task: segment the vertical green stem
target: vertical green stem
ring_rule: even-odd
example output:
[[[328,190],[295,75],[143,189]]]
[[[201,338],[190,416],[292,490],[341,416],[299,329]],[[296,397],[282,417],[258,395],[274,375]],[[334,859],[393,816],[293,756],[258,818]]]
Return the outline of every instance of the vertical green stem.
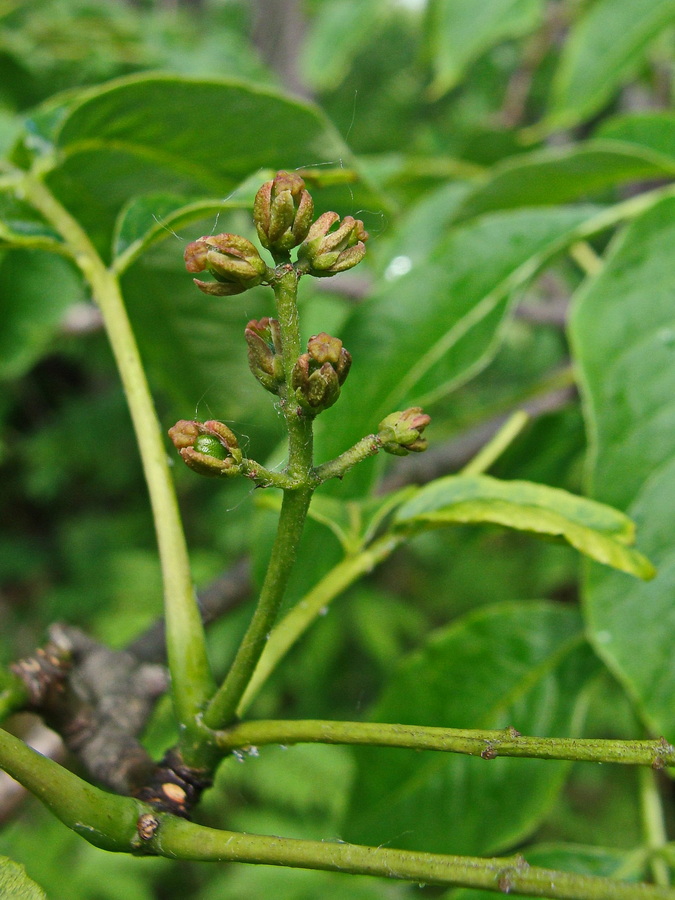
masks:
[[[197,716],[215,689],[207,659],[204,633],[190,572],[188,554],[161,430],[136,343],[126,312],[117,278],[106,266],[80,225],[56,199],[40,179],[27,177],[24,185],[26,197],[61,234],[75,261],[90,285],[93,296],[100,308],[128,402],[150,497],[159,549],[164,587],[167,650],[175,710],[188,746],[197,731]]]
[[[650,866],[655,883],[661,886],[670,886],[670,873],[666,861],[658,854],[668,842],[665,826],[661,798],[659,792],[656,773],[650,769],[642,769],[638,772],[643,829],[645,842],[650,853]]]
[[[281,336],[285,382],[280,391],[281,406],[287,425],[289,440],[287,473],[299,486],[285,491],[275,541],[256,610],[226,678],[209,705],[204,717],[204,724],[213,729],[227,727],[236,717],[238,707],[264,650],[277,617],[295,560],[314,486],[312,475],[313,459],[313,442],[312,419],[306,416],[293,397],[292,384],[292,372],[300,352],[300,342],[297,303],[297,275],[290,263],[281,263],[277,268],[277,277],[273,283]]]

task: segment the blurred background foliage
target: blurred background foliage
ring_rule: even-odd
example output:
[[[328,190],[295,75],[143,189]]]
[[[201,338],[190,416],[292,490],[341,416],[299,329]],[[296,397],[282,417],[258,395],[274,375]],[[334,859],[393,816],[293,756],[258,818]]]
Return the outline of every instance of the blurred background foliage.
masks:
[[[593,134],[632,140],[622,117],[647,113],[667,117],[672,100],[674,2],[646,2],[639,16],[630,0],[282,0],[29,0],[0,0],[0,147],[9,150],[33,107],[55,94],[146,71],[238,79],[318,103],[354,154],[362,184],[340,186],[317,203],[360,215],[371,234],[367,264],[332,284],[302,282],[303,327],[307,335],[325,330],[342,335],[364,369],[378,358],[378,311],[371,332],[352,321],[368,296],[413,316],[426,285],[408,271],[435,256],[442,271],[448,257],[448,224],[456,216],[581,200],[600,210],[668,180],[675,169],[672,150],[654,140],[641,156],[585,147]],[[4,662],[29,652],[43,640],[46,624],[64,619],[122,647],[158,618],[161,590],[152,523],[126,407],[100,320],[67,262],[30,251],[0,252],[0,461],[3,489],[0,499],[0,653]],[[358,719],[378,709],[391,720],[391,686],[415,679],[415,651],[432,631],[438,641],[469,643],[494,615],[493,653],[524,627],[523,600],[549,600],[562,633],[578,631],[579,559],[569,548],[490,527],[462,528],[423,535],[339,599],[296,649],[256,703],[255,715]],[[434,373],[415,388],[433,417],[432,448],[424,457],[371,466],[334,493],[359,494],[376,475],[381,490],[459,470],[512,409],[529,408],[533,421],[492,470],[499,477],[529,479],[583,493],[587,436],[573,384],[565,325],[569,301],[608,242],[605,233],[577,252],[552,258],[536,278],[504,292],[504,319],[476,349],[476,366]],[[246,213],[226,210],[156,246],[130,270],[124,286],[163,424],[194,416],[223,418],[258,458],[280,463],[281,422],[247,370],[241,333],[248,318],[270,313],[264,291],[203,313],[188,356],[182,349],[196,297],[182,269],[182,238],[213,230],[251,231]],[[452,801],[431,778],[428,790],[444,808],[418,825],[399,826],[395,803],[383,840],[449,852],[500,852],[532,844],[528,860],[586,871],[642,875],[641,789],[636,771],[541,763],[536,776],[523,760],[507,761],[513,774],[510,797],[532,791],[535,798],[487,839],[480,824],[509,800],[493,796],[493,809],[476,785],[486,774],[481,761],[463,760],[451,784],[464,786],[473,822],[456,824]],[[7,800],[0,852],[22,862],[52,900],[149,900],[153,898],[390,898],[439,895],[438,891],[319,873],[116,858],[88,846],[28,799],[16,813]],[[369,837],[363,777],[380,778],[380,762],[339,747],[276,748],[226,762],[205,801],[201,821],[229,828],[314,838]],[[244,558],[251,559],[254,582],[263,569],[274,521],[245,484],[214,485],[177,466],[175,473],[198,586],[206,586]],[[576,692],[555,714],[560,728],[605,737],[635,737],[648,722],[586,647],[559,678]],[[287,602],[292,604],[340,559],[339,542],[321,525],[310,522]],[[370,400],[349,389],[319,438],[319,447],[334,450],[369,428]],[[247,621],[251,591],[242,590],[237,606],[210,627],[209,640],[223,669]],[[163,703],[149,729],[146,742],[158,754],[172,741],[168,704]],[[498,681],[488,657],[452,672],[458,692],[476,666]],[[485,255],[501,232],[497,226],[472,238]],[[170,103],[160,113],[177,133],[185,126]],[[673,818],[668,785],[663,791],[667,820]],[[335,169],[352,163],[339,157],[329,160]],[[258,135],[264,165],[266,134]]]

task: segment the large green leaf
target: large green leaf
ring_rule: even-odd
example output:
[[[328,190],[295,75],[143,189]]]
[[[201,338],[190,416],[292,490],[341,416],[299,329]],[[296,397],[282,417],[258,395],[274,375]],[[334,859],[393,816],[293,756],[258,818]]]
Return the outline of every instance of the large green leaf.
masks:
[[[626,545],[634,542],[634,526],[630,519],[612,508],[558,489],[523,481],[502,481],[485,475],[469,476],[446,476],[429,483],[400,507],[395,516],[395,523],[398,527],[415,529],[461,523],[492,522],[512,528],[561,538],[581,552],[605,564],[643,578],[653,577],[654,571],[649,561]]]
[[[115,217],[124,204],[137,195],[162,192],[194,197],[227,197],[236,185],[260,168],[293,168],[323,164],[353,167],[353,158],[338,133],[314,105],[244,82],[191,79],[165,75],[127,77],[86,91],[55,110],[49,106],[49,127],[36,128],[32,119],[27,126],[27,132],[37,130],[57,162],[48,179],[51,187],[81,222],[100,248],[107,251]],[[325,196],[349,206],[354,203],[378,204],[370,193],[356,186]]]
[[[579,617],[574,610],[553,604],[533,601],[502,604],[483,609],[432,635],[424,647],[404,661],[369,718],[374,721],[466,728],[502,728],[512,725],[523,733],[554,736],[576,732],[577,696],[597,664],[583,639]],[[479,758],[376,748],[361,748],[355,753],[358,766],[344,838],[375,845],[386,844],[442,852],[480,854],[497,852],[523,838],[542,820],[559,789],[567,768],[565,763],[501,758],[487,762]]]
[[[430,3],[428,34],[434,77],[430,92],[436,99],[459,82],[469,64],[490,47],[506,39],[521,36],[537,26],[542,16],[544,4],[541,0],[484,0],[480,3],[470,0],[434,0]]]
[[[598,140],[574,147],[540,151],[510,159],[494,167],[487,182],[468,195],[457,212],[458,221],[494,210],[525,206],[553,205],[592,195],[607,187],[633,180],[662,177],[672,177],[675,173],[675,161],[671,153],[667,155],[664,148],[639,147],[627,142],[623,144],[620,137],[615,140]]]
[[[410,271],[400,277],[383,277],[371,299],[356,309],[341,336],[354,361],[339,404],[318,420],[320,460],[337,454],[364,435],[373,431],[384,416],[401,407],[443,396],[480,369],[496,346],[498,330],[515,291],[528,281],[549,258],[571,241],[576,228],[594,214],[594,207],[568,208],[519,210],[496,213],[449,230],[427,258],[410,259]],[[335,427],[336,416],[349,407],[349,417],[341,415],[339,428]]]
[[[9,900],[46,900],[46,894],[26,873],[24,867],[5,857],[0,857],[0,896]]]
[[[545,125],[551,128],[568,127],[591,115],[610,99],[619,86],[625,82],[635,67],[643,58],[648,44],[658,33],[675,19],[675,0],[641,0],[638,8],[633,0],[598,0],[591,4],[573,28],[566,42],[554,82],[552,99]]]
[[[621,575],[593,569],[587,583],[585,610],[590,637],[596,648],[637,701],[650,724],[658,733],[672,733],[675,727],[672,697],[675,690],[675,671],[671,663],[675,629],[675,551],[672,544],[675,531],[675,293],[675,199],[668,197],[636,220],[614,244],[601,273],[582,289],[575,301],[571,329],[591,437],[591,484],[593,496],[627,511],[637,523],[640,545],[657,566],[659,574],[649,585],[637,585]]]

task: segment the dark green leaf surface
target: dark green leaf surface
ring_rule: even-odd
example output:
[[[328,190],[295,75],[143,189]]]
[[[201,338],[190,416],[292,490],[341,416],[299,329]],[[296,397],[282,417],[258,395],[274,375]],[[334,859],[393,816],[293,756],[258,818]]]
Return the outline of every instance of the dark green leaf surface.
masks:
[[[675,159],[659,148],[641,147],[621,142],[621,136],[613,140],[599,140],[575,147],[539,151],[512,159],[494,167],[487,182],[469,194],[456,213],[459,221],[494,210],[525,206],[552,205],[590,196],[607,187],[637,179],[672,177],[675,173]]]
[[[82,93],[77,101],[64,107],[48,132],[58,166],[49,175],[50,186],[83,224],[102,250],[107,251],[115,218],[121,208],[135,196],[162,192],[194,197],[226,197],[244,179],[260,168],[294,168],[330,162],[350,168],[354,160],[336,131],[317,108],[274,91],[241,82],[189,79],[166,75],[128,77]],[[325,195],[341,199],[342,205],[363,202],[378,205],[371,192],[358,186]]]
[[[544,3],[540,0],[485,0],[477,4],[474,0],[432,0],[429,12],[430,21],[429,34],[430,49],[435,77],[430,89],[431,94],[436,98],[455,86],[463,76],[469,64],[490,47],[506,39],[520,36],[537,26],[542,17]]]
[[[675,725],[672,697],[675,690],[672,650],[675,633],[675,614],[672,600],[675,590],[675,511],[675,280],[675,199],[667,198],[643,215],[615,242],[603,270],[576,298],[572,323],[572,335],[592,439],[591,478],[592,496],[626,510],[637,523],[639,545],[657,566],[658,576],[648,585],[635,585],[630,579],[593,568],[587,582],[586,613],[590,637],[600,653],[638,702],[652,727],[659,733],[672,733]]]
[[[73,266],[61,257],[36,250],[18,250],[7,253],[0,261],[0,320],[2,324],[0,331],[0,380],[20,377],[40,358],[57,332],[66,310],[73,303],[84,298],[81,282]]]
[[[320,461],[333,456],[375,428],[385,415],[406,405],[422,404],[445,394],[482,367],[495,349],[498,331],[514,291],[528,281],[548,259],[570,241],[575,228],[591,216],[595,208],[592,207],[520,210],[496,213],[450,230],[428,259],[419,261],[406,275],[388,280],[385,275],[372,298],[357,309],[343,331],[342,340],[355,359],[338,406],[318,420]],[[351,408],[349,420],[342,419],[339,430],[334,425],[340,409]]]
[[[436,632],[422,649],[404,661],[369,718],[373,721],[465,728],[502,728],[512,725],[524,734],[555,735],[574,733],[577,696],[596,664],[582,636],[580,619],[575,611],[552,604],[532,601],[488,607]],[[497,852],[523,838],[538,824],[554,799],[566,771],[566,764],[541,760],[499,759],[489,761],[466,756],[369,748],[356,751],[358,767],[344,838],[375,845],[389,843],[404,847],[454,853],[483,854]]]
[[[9,900],[46,900],[46,894],[26,873],[24,867],[5,857],[0,857],[0,896]]]
[[[675,19],[675,0],[641,0],[638,10],[634,0],[599,0],[583,8],[585,12],[573,28],[566,42],[554,83],[552,101],[545,124],[551,128],[567,127],[596,112],[628,78],[635,67],[643,59],[647,46],[658,33]]]
[[[581,552],[600,562],[642,578],[654,577],[653,567],[643,556],[627,547],[634,539],[634,527],[630,519],[614,509],[558,489],[523,481],[503,481],[487,476],[460,476],[445,477],[429,483],[399,509],[394,522],[402,528],[441,527],[454,523],[491,522],[512,528],[561,538]]]

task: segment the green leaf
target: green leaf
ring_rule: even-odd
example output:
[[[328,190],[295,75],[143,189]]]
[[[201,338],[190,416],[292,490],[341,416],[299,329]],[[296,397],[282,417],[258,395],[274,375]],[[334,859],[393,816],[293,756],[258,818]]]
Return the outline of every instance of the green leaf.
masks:
[[[499,329],[515,291],[524,285],[551,257],[573,239],[576,228],[593,214],[595,207],[561,208],[502,211],[449,230],[427,259],[411,262],[410,272],[399,277],[385,275],[369,301],[356,308],[341,337],[355,360],[336,411],[330,410],[318,420],[320,458],[330,458],[375,429],[384,416],[407,405],[427,403],[445,395],[482,368],[496,348]],[[350,408],[350,417],[341,416],[338,429],[334,417],[343,408]],[[354,483],[353,474],[346,476]]]
[[[0,261],[0,316],[3,326],[0,330],[0,380],[18,378],[34,365],[58,332],[66,309],[75,302],[84,298],[81,280],[71,263],[61,257],[41,251],[21,249],[7,253]]]
[[[460,221],[495,210],[526,206],[552,205],[590,196],[607,187],[639,179],[675,176],[675,159],[655,149],[622,144],[619,136],[616,140],[596,140],[583,145],[551,150],[542,150],[507,160],[493,168],[488,181],[469,194],[458,210],[455,220]]]
[[[40,886],[33,881],[26,873],[24,866],[18,864],[6,857],[0,857],[0,896],[13,900],[47,900],[47,896]]]
[[[543,124],[545,128],[552,129],[571,126],[597,112],[629,77],[644,57],[649,44],[655,36],[675,19],[675,0],[641,0],[638,14],[634,0],[599,0],[589,5],[585,13],[574,26],[565,44],[553,86],[552,98],[548,114]]]
[[[541,844],[524,848],[520,851],[530,865],[562,871],[608,878],[615,875],[623,880],[637,881],[644,876],[640,867],[635,865],[635,859],[627,851],[604,847],[576,844]],[[467,889],[458,889],[443,895],[442,900],[494,900],[495,892]]]
[[[40,247],[58,252],[63,249],[63,240],[53,228],[30,206],[19,199],[11,188],[5,187],[0,192],[0,244],[4,243],[15,246]]]
[[[620,142],[625,145],[632,145],[639,150],[647,150],[671,161],[675,160],[675,114],[671,112],[646,112],[616,116],[602,123],[595,133],[595,137],[601,141],[607,140]]]
[[[597,664],[585,644],[577,612],[556,604],[533,602],[506,603],[483,609],[432,635],[425,646],[404,661],[368,719],[375,721],[475,729],[515,727],[523,733],[554,736],[573,733],[577,727],[577,696]],[[503,758],[490,761],[466,756],[360,747],[355,753],[358,766],[344,838],[369,844],[393,843],[397,846],[441,852],[480,854],[497,852],[523,839],[540,822],[556,796],[568,768],[565,763]]]
[[[648,585],[637,585],[619,575],[593,569],[587,578],[585,611],[590,638],[599,653],[632,696],[655,733],[671,733],[675,728],[675,712],[672,704],[675,676],[671,663],[675,621],[672,599],[675,588],[675,554],[672,537],[675,532],[675,319],[672,300],[675,281],[675,260],[672,250],[675,239],[675,198],[666,198],[640,217],[613,244],[603,270],[580,291],[574,303],[571,330],[591,437],[590,477],[593,496],[626,510],[637,523],[641,546],[659,568],[658,576]]]
[[[469,476],[446,476],[430,483],[399,508],[395,518],[395,525],[405,528],[441,527],[456,523],[492,522],[512,528],[561,538],[581,552],[598,561],[641,578],[652,578],[655,573],[651,563],[639,553],[626,546],[634,541],[634,526],[630,519],[615,509],[561,490],[523,481],[502,481],[485,475]]]
[[[121,208],[134,196],[168,192],[189,197],[228,197],[231,191],[257,169],[293,168],[329,162],[354,169],[354,160],[335,129],[315,106],[267,89],[237,81],[192,79],[166,75],[126,77],[82,92],[62,107],[47,131],[54,150],[55,167],[49,174],[49,186],[76,217],[103,252],[108,252],[114,222]],[[337,199],[340,206],[365,203],[376,207],[379,202],[368,189],[358,184],[325,192],[327,203]]]
[[[484,0],[478,4],[473,0],[432,0],[429,10],[428,35],[429,48],[435,77],[429,91],[436,100],[460,81],[469,65],[480,55],[501,41],[523,35],[537,27],[542,19],[544,4],[541,0]]]
[[[308,33],[301,46],[299,64],[304,80],[318,91],[334,89],[340,84],[348,73],[354,57],[372,39],[374,30],[386,11],[386,5],[380,0],[334,0],[319,5],[316,16],[310,21]]]

